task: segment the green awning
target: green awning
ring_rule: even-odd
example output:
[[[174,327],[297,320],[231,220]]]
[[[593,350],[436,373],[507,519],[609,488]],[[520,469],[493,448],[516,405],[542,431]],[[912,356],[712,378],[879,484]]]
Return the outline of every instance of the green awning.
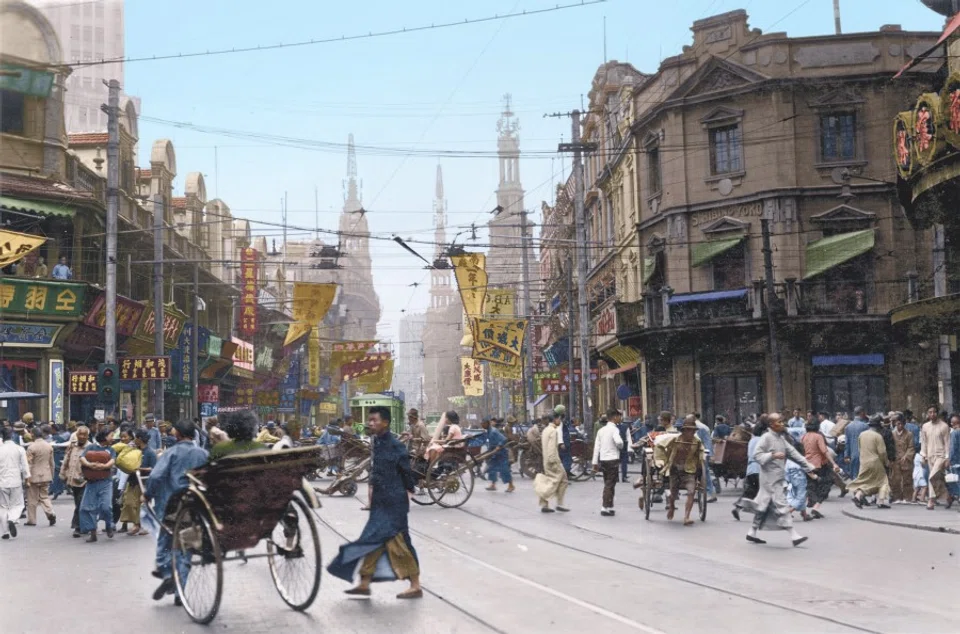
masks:
[[[655,273],[657,260],[656,256],[643,257],[643,285],[647,285]]]
[[[804,279],[809,279],[867,252],[873,249],[875,242],[875,229],[870,229],[840,234],[821,239],[807,245]]]
[[[51,202],[34,200],[24,200],[7,196],[0,196],[0,208],[27,213],[50,216],[66,217],[71,218],[75,215],[75,209]]]
[[[694,244],[691,250],[693,267],[700,267],[708,263],[718,256],[737,246],[743,242],[744,236],[739,237]]]

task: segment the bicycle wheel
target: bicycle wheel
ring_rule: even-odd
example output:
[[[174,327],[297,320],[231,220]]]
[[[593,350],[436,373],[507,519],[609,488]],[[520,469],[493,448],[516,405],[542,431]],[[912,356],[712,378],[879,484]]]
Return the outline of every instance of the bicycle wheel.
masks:
[[[185,610],[192,620],[200,624],[208,624],[216,615],[222,598],[223,580],[223,560],[218,538],[205,511],[184,505],[178,513],[174,525],[171,553],[175,588]]]
[[[441,460],[437,465],[438,469],[434,479],[434,485],[428,489],[431,498],[440,506],[446,508],[456,508],[462,506],[472,494],[475,480],[474,469],[475,460],[469,456],[462,460],[457,459],[447,460]]]
[[[643,481],[643,488],[642,492],[644,503],[643,507],[646,520],[649,520],[651,511],[653,495],[653,489],[652,474],[648,463],[645,458],[642,463],[642,467],[641,469]]]
[[[321,549],[317,524],[313,512],[300,497],[294,496],[289,503],[284,516],[275,528],[266,545],[269,569],[275,586],[283,601],[296,611],[306,610],[314,601],[320,588],[322,565]]]
[[[521,476],[531,479],[534,479],[537,473],[539,461],[538,455],[531,450],[527,449],[522,452],[519,458],[520,472]]]
[[[707,484],[705,479],[707,472],[705,468],[704,468],[702,476],[698,480],[696,495],[700,521],[705,521],[707,516],[708,503],[707,502]]]

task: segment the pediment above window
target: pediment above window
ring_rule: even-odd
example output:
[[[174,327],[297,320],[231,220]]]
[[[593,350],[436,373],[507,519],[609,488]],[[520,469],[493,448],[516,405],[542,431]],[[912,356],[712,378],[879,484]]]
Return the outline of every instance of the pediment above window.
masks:
[[[714,221],[703,227],[702,232],[705,234],[714,234],[745,233],[749,230],[750,223],[736,218],[725,216]]]
[[[768,79],[768,77],[725,59],[714,57],[695,72],[671,95],[670,99],[677,98],[688,98],[736,89],[751,85]]]
[[[848,224],[861,224],[867,226],[871,225],[877,221],[877,214],[850,206],[850,205],[843,204],[811,217],[811,221],[817,223],[825,225]]]
[[[814,109],[832,109],[848,107],[853,107],[864,103],[864,99],[849,89],[844,88],[842,89],[834,90],[821,95],[810,103],[809,106]]]
[[[729,108],[724,106],[720,106],[713,109],[704,117],[699,122],[705,127],[711,127],[731,124],[739,122],[743,118],[744,110]]]

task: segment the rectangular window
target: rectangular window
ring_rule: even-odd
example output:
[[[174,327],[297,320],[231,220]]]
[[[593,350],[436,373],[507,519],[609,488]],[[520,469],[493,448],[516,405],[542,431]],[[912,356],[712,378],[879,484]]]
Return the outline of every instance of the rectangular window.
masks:
[[[71,35],[70,37],[71,43],[79,42],[80,38],[80,26],[75,24],[71,26]]]
[[[82,106],[79,110],[79,119],[81,125],[87,125],[87,113],[88,109]]]
[[[851,112],[820,115],[820,157],[822,162],[835,162],[852,160],[857,158],[856,114]]]
[[[93,41],[93,26],[83,26],[83,40],[85,45],[84,47],[85,49],[89,48]]]
[[[714,128],[709,131],[711,170],[712,175],[718,175],[738,172],[742,171],[742,145],[739,124]]]
[[[715,291],[743,289],[746,285],[746,266],[744,244],[742,243],[718,256],[712,261],[714,288]]]
[[[647,149],[648,169],[648,181],[649,195],[654,195],[662,190],[661,161],[659,143],[651,146]]]
[[[0,132],[14,134],[23,134],[24,130],[24,94],[0,89]]]

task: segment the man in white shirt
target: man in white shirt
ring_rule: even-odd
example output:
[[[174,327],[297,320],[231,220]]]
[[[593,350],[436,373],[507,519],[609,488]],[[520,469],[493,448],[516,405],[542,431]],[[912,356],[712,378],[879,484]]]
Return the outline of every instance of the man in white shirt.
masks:
[[[621,418],[621,414],[616,408],[612,408],[607,411],[607,423],[598,431],[595,439],[592,463],[594,471],[602,470],[604,481],[601,516],[613,516],[615,512],[613,507],[615,487],[618,481],[621,449],[624,445],[617,423]]]
[[[0,537],[4,540],[17,536],[17,524],[24,507],[23,483],[30,477],[30,473],[25,450],[11,440],[12,433],[9,428],[3,426],[0,430]]]
[[[820,424],[819,429],[820,433],[824,436],[828,444],[834,449],[836,445],[836,439],[833,433],[833,430],[836,424],[829,418],[829,414],[826,412],[819,412],[817,416]]]

